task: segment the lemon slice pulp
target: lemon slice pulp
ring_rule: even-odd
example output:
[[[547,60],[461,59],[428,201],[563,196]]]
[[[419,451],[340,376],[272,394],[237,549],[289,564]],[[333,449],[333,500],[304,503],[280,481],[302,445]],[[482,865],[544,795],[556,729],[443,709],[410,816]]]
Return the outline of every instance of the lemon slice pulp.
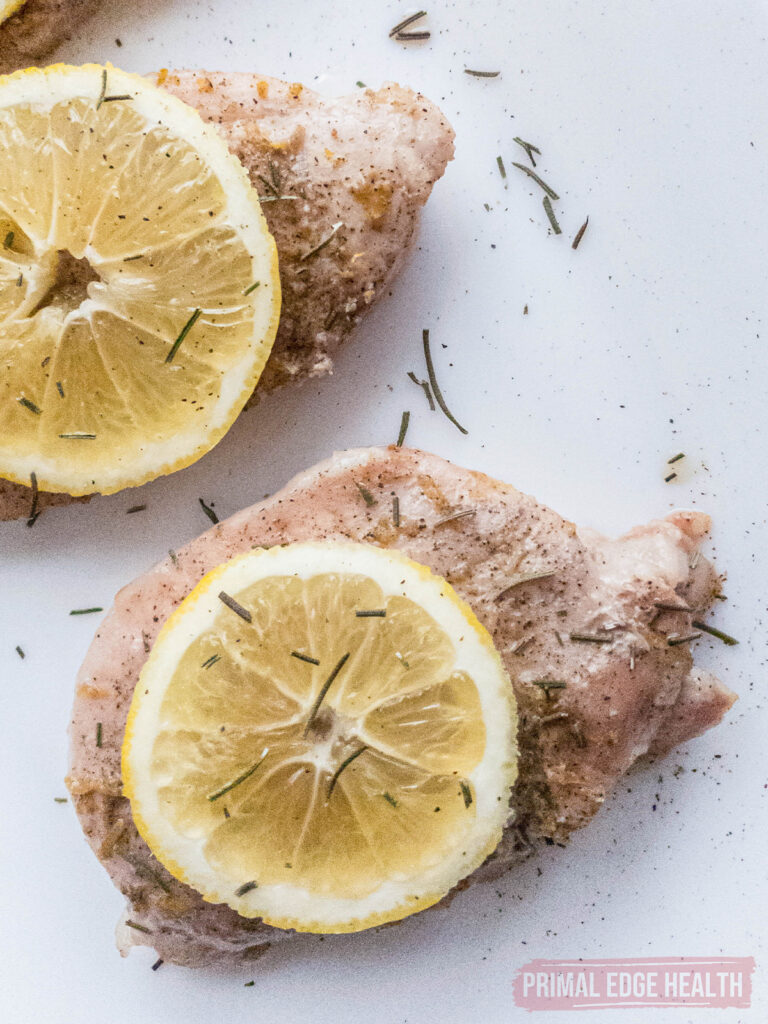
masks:
[[[354,931],[395,920],[432,905],[490,855],[502,836],[515,769],[515,711],[511,685],[487,633],[446,582],[398,554],[363,544],[309,543],[247,553],[209,573],[165,624],[136,685],[123,747],[123,779],[137,828],[167,870],[213,902],[226,902],[244,916],[261,918],[278,927],[324,932]]]
[[[108,66],[33,68],[0,79],[0,475],[27,484],[33,472],[41,489],[79,494],[115,491],[188,465],[213,446],[229,428],[255,386],[274,340],[281,300],[275,247],[245,170],[210,126],[191,108],[140,78]]]

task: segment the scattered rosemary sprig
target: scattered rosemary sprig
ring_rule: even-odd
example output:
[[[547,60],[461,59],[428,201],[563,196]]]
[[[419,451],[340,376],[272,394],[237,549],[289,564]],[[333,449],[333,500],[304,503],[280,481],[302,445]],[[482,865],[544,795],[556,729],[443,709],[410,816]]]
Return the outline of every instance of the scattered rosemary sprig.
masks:
[[[218,596],[221,601],[236,614],[250,624],[252,621],[252,614],[233,598],[225,592],[221,591]]]
[[[96,747],[101,749],[102,745],[102,723],[98,722],[96,726]]]
[[[366,83],[365,83],[360,80],[359,80],[355,83],[358,88],[367,88]]]
[[[383,798],[394,808],[398,808],[398,802],[387,790],[382,793]]]
[[[59,804],[63,804],[68,803],[68,798],[64,797],[54,797],[54,802],[58,803]]]
[[[558,201],[559,195],[533,170],[525,165],[513,161],[513,166],[519,169],[537,183],[548,196],[552,200]]]
[[[56,381],[56,387],[60,397],[63,399],[65,396],[62,383],[61,381]]]
[[[556,570],[544,570],[522,574],[510,582],[505,589],[496,596],[495,601],[498,602],[504,599],[516,587],[529,582],[550,578],[556,575]]]
[[[441,391],[436,378],[430,347],[429,334],[429,329],[423,329],[422,335],[425,358],[429,380],[434,396],[440,408],[448,419],[458,428],[461,433],[468,434],[468,430],[461,425],[448,408]]]
[[[129,94],[121,94],[117,95],[105,96],[102,101],[104,103],[108,102],[121,101],[129,101],[134,98]]]
[[[554,680],[542,679],[540,680],[533,680],[532,684],[540,687],[546,691],[553,689],[563,689],[567,686],[566,682],[559,680]]]
[[[257,762],[233,780],[207,796],[208,802],[213,802],[232,790],[253,775],[263,762],[269,752],[269,748],[266,748],[261,757]]]
[[[87,440],[94,440],[98,436],[94,433],[80,432],[73,432],[71,433],[63,433],[58,435],[60,439]]]
[[[90,608],[78,609],[70,610],[69,615],[74,616],[95,613],[102,612],[104,608],[100,607],[88,607]]]
[[[215,653],[208,658],[202,663],[201,668],[206,669],[211,667],[221,659],[221,654]]]
[[[202,311],[200,308],[196,308],[182,329],[172,346],[165,359],[165,363],[168,364],[172,362],[179,348],[200,316]]]
[[[107,81],[107,73],[106,69],[103,69],[101,79],[101,89],[96,106],[96,110],[99,110],[104,101],[106,95]]]
[[[400,512],[399,497],[396,495],[392,495],[392,516],[393,524],[396,528],[400,526]]]
[[[575,250],[577,249],[580,243],[587,228],[589,221],[589,217],[587,216],[586,220],[579,229],[572,243],[572,249]]]
[[[488,71],[476,70],[465,68],[464,73],[470,76],[480,78],[495,78],[500,75],[500,71]]]
[[[685,458],[685,453],[680,452],[675,455],[667,460],[667,464],[671,465]]]
[[[258,196],[260,203],[272,202],[282,200],[298,200],[303,197],[295,195],[272,195],[268,196]]]
[[[671,634],[667,636],[667,640],[668,646],[678,646],[700,638],[702,634],[699,632],[687,634],[688,635]]]
[[[164,961],[162,958],[160,958],[154,962],[151,967],[151,969],[154,973],[156,971],[163,965]]]
[[[676,472],[672,472],[664,477],[664,483],[668,483],[677,478],[677,474]]]
[[[454,513],[442,519],[435,523],[433,528],[437,528],[449,523],[475,515],[477,510],[473,508],[472,509],[462,510]]]
[[[207,505],[201,497],[198,500],[202,509],[206,515],[213,524],[219,523],[219,518],[218,516],[212,507]]]
[[[152,934],[152,930],[143,925],[137,923],[129,919],[124,922],[127,926],[146,934]]]
[[[13,230],[9,230],[4,239],[3,246],[6,249],[10,249],[14,243],[15,234]]]
[[[521,139],[520,137],[516,137],[512,140],[524,149],[533,167],[537,166],[533,153],[541,155],[541,151],[534,145]]]
[[[505,181],[507,177],[505,166],[501,155],[498,155],[496,159],[497,164],[501,178]]]
[[[334,224],[329,234],[314,247],[300,257],[300,262],[304,262],[325,248],[332,240],[343,226],[343,222],[339,221]]]
[[[330,780],[327,796],[327,800],[330,798],[340,776],[345,769],[364,752],[369,748],[365,745],[363,745],[352,753],[343,761]]]
[[[422,388],[429,404],[430,411],[435,411],[435,406],[428,380],[423,380],[418,378],[413,371],[409,371],[407,375],[410,380]]]
[[[303,735],[306,736],[329,689],[350,656],[350,652],[346,652],[340,659],[323,685],[311,709],[305,726]]]
[[[21,397],[16,400],[21,404],[21,405],[36,415],[40,415],[42,411],[37,405],[25,397]]]
[[[469,808],[473,801],[473,799],[470,787],[466,781],[462,779],[459,784],[465,807],[465,808]]]
[[[389,33],[389,38],[403,38],[403,30],[426,16],[427,12],[422,10],[405,18],[391,29]],[[422,33],[405,33],[404,36],[406,39],[411,38],[421,38],[428,37],[429,33],[427,31],[426,36]]]
[[[122,262],[130,262],[138,260],[143,258],[145,254],[144,253],[140,253],[129,257],[125,257]]]
[[[126,514],[134,514],[143,511],[147,509],[147,504],[139,504],[130,507],[126,510]]]
[[[653,605],[658,609],[664,611],[684,612],[691,613],[695,611],[695,609],[685,604],[674,604],[670,602],[656,601]]]
[[[570,640],[576,642],[580,642],[600,644],[612,643],[613,639],[612,637],[594,633],[573,632],[568,634]]]
[[[259,287],[261,282],[260,281],[256,281],[243,291],[243,296],[247,296],[252,293],[255,289]]]
[[[33,470],[30,474],[30,484],[32,494],[30,512],[27,521],[27,526],[32,528],[40,514],[39,509],[39,496],[38,483],[36,474]]]
[[[241,897],[258,887],[257,883],[254,881],[248,881],[240,886],[236,889],[234,895],[237,897]]]
[[[543,206],[548,218],[554,234],[558,235],[562,233],[561,229],[555,215],[551,201],[548,195],[543,196]]]
[[[297,651],[291,651],[291,656],[297,659],[310,664],[314,665],[319,666],[320,662],[319,660],[310,656],[301,653]]]
[[[23,660],[25,657],[25,653],[21,646],[17,645],[15,648],[16,652],[21,659]]]
[[[405,410],[402,414],[400,427],[398,437],[396,444],[397,447],[401,447],[405,440],[409,424],[410,416],[410,410]]]
[[[252,987],[256,984],[254,980],[247,981],[249,982],[244,983],[244,987]]]
[[[353,481],[364,501],[366,506],[370,507],[377,504],[376,500],[368,489],[356,481]]]
[[[375,617],[382,618],[386,617],[386,609],[374,609],[372,610],[356,610],[354,615],[358,618],[370,618]]]
[[[739,641],[735,638],[714,627],[708,625],[700,621],[693,620],[692,626],[720,640],[728,646],[738,645]]]
[[[176,553],[173,549],[169,549],[168,554],[174,566],[178,566],[178,557]]]

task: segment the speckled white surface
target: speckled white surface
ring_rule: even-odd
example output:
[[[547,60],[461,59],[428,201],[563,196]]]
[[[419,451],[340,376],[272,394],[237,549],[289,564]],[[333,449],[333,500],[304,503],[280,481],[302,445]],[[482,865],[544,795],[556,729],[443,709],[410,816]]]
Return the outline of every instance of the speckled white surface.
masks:
[[[725,954],[757,957],[753,1008],[745,1011],[634,1010],[579,1013],[584,1024],[760,1024],[768,1018],[766,975],[766,645],[767,349],[762,320],[766,301],[766,8],[760,3],[542,0],[430,3],[431,41],[407,46],[388,40],[387,30],[413,8],[383,1],[111,0],[82,37],[61,50],[61,59],[113,61],[132,71],[179,65],[260,71],[336,93],[394,78],[439,102],[457,130],[457,156],[427,207],[418,248],[395,287],[342,354],[334,378],[265,400],[198,466],[141,490],[148,511],[126,517],[136,492],[45,514],[31,531],[22,523],[0,524],[0,776],[3,782],[3,825],[0,846],[0,1016],[5,1024],[283,1022],[464,1023],[545,1020],[512,1007],[511,984],[514,971],[529,958]],[[717,670],[741,698],[723,726],[628,778],[598,818],[564,850],[552,849],[493,886],[475,887],[451,906],[376,935],[298,940],[245,972],[151,971],[149,950],[120,961],[111,934],[122,902],[84,842],[70,804],[61,804],[72,683],[99,616],[69,618],[68,609],[109,602],[120,585],[209,524],[196,501],[201,495],[222,517],[261,497],[336,448],[393,440],[404,408],[411,409],[410,442],[514,483],[579,522],[617,533],[676,505],[693,505],[714,515],[713,552],[729,580],[716,621],[743,641],[736,649],[701,641],[697,660]],[[470,433],[465,439],[439,414],[431,414],[405,371],[421,372],[420,330],[430,326],[443,391]],[[522,157],[515,134],[540,146],[540,171],[562,196],[556,207],[564,235],[550,236],[538,189],[511,166]],[[689,453],[680,482],[662,483],[664,460],[679,450]],[[492,82],[468,78],[464,66],[503,71]],[[591,224],[577,253],[569,242],[588,213]],[[497,153],[507,165],[507,183],[498,176]]]

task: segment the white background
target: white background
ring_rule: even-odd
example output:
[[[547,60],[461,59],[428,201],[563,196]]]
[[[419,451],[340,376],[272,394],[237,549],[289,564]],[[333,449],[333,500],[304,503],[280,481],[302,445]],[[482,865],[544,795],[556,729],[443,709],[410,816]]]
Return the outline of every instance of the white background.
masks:
[[[142,489],[44,515],[31,531],[22,523],[0,524],[0,815],[0,1016],[5,1024],[279,1022],[541,1022],[511,1004],[514,971],[532,957],[752,954],[758,961],[751,1011],[628,1010],[575,1015],[586,1024],[729,1024],[766,1021],[766,600],[766,325],[766,7],[755,2],[534,0],[430,3],[430,43],[405,45],[388,40],[388,29],[414,8],[377,0],[209,0],[114,0],[59,56],[70,61],[109,60],[134,71],[177,66],[254,70],[336,93],[393,80],[420,89],[440,104],[457,130],[457,155],[427,206],[417,248],[398,282],[342,352],[333,378],[271,397],[241,419],[221,445],[193,468]],[[335,449],[394,440],[403,408],[412,410],[409,442],[513,483],[578,522],[616,533],[678,505],[701,507],[715,517],[710,550],[729,579],[716,622],[742,641],[737,649],[702,640],[696,654],[741,695],[723,726],[625,779],[597,819],[564,850],[551,849],[493,886],[476,886],[442,910],[376,934],[291,942],[248,970],[194,972],[165,965],[154,974],[148,949],[121,961],[112,938],[122,901],[80,834],[71,804],[59,804],[67,762],[66,737],[74,678],[99,617],[69,618],[70,608],[108,604],[120,586],[209,525],[196,499],[212,502],[222,517],[260,498]],[[465,439],[438,413],[430,414],[406,371],[423,372],[419,332],[429,325],[443,391],[470,434]],[[561,237],[550,236],[538,189],[510,165],[525,156],[511,140],[518,134],[543,150],[539,170],[560,194]],[[683,482],[663,484],[664,461],[680,449],[688,454]],[[493,82],[468,78],[465,66],[503,71]],[[577,253],[569,243],[587,213],[591,224]],[[124,515],[138,500],[150,505],[145,514]],[[496,168],[497,153],[508,165],[506,186]]]

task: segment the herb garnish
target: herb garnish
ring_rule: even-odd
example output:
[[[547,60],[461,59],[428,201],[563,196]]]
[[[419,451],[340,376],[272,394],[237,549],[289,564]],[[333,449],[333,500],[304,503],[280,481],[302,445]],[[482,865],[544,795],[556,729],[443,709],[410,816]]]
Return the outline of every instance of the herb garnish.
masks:
[[[671,611],[693,613],[695,609],[685,604],[674,604],[670,602],[657,601],[653,604],[658,610]]]
[[[521,139],[520,137],[516,137],[512,140],[524,149],[534,168],[536,166],[536,162],[533,153],[541,155],[541,151],[534,145]]]
[[[551,201],[548,195],[543,196],[543,206],[548,218],[554,234],[558,235],[562,233],[561,229],[555,215]]]
[[[68,798],[62,797],[54,797],[54,802],[61,804],[67,803],[68,802]]]
[[[147,509],[147,504],[139,504],[130,507],[126,510],[126,514],[134,514],[143,511]]]
[[[576,250],[578,247],[587,228],[589,221],[589,217],[587,216],[586,220],[579,229],[572,243],[572,249]]]
[[[65,396],[62,383],[61,381],[56,381],[56,387],[59,394],[61,398],[64,398]]]
[[[212,507],[207,505],[201,497],[198,500],[204,512],[213,524],[219,523],[219,518]]]
[[[40,415],[42,411],[37,405],[25,397],[21,397],[16,400],[21,404],[21,405],[30,411],[37,415]]]
[[[148,928],[129,919],[128,918],[125,922],[126,925],[138,931],[148,934],[152,934],[152,930]]]
[[[30,474],[30,482],[32,494],[31,504],[29,516],[27,520],[27,526],[32,527],[36,521],[40,514],[38,506],[39,502],[39,493],[36,473],[33,470]]]
[[[25,653],[21,646],[17,645],[15,649],[17,653],[22,660],[25,658]]]
[[[495,599],[496,603],[502,600],[516,587],[526,583],[538,580],[550,578],[556,575],[556,570],[544,570],[522,574],[509,583],[505,589],[499,593]]]
[[[248,623],[252,622],[252,614],[233,598],[225,592],[221,591],[218,596],[221,601],[229,608]]]
[[[456,512],[442,519],[435,523],[433,528],[437,528],[451,522],[475,515],[477,510],[473,508]]]
[[[366,506],[370,507],[378,503],[376,500],[368,489],[356,481],[353,481],[358,490],[365,502]]]
[[[122,94],[118,95],[105,96],[101,102],[125,101],[132,100],[134,97],[129,94]]]
[[[162,965],[165,961],[161,958],[160,958],[152,965],[151,969],[153,972],[158,970]]]
[[[171,549],[169,549],[168,553],[173,565],[176,566],[178,565],[178,557],[175,551]]]
[[[249,778],[255,772],[265,759],[270,749],[266,748],[261,757],[257,762],[230,782],[214,792],[208,795],[207,799],[212,802],[218,799]]]
[[[97,434],[82,432],[75,432],[71,433],[63,433],[58,435],[60,439],[91,440],[96,439]]]
[[[355,83],[357,87],[362,88],[367,88],[366,83],[365,83],[360,80],[359,80]]]
[[[244,987],[252,987],[256,984],[254,980],[247,981],[249,982],[244,983]]]
[[[323,685],[312,707],[305,726],[303,735],[306,736],[329,689],[350,656],[350,652],[346,652],[340,659]]]
[[[532,684],[540,687],[546,691],[553,689],[564,689],[567,685],[565,681],[542,679],[540,680],[533,680]]]
[[[496,159],[501,178],[505,181],[507,176],[505,166],[501,155],[498,155]]]
[[[89,607],[91,608],[78,609],[70,610],[69,615],[72,616],[88,614],[102,612],[104,608],[100,607]]]
[[[398,802],[388,791],[384,791],[382,795],[385,800],[394,808],[397,808]]]
[[[675,455],[667,460],[667,465],[671,465],[684,458],[685,458],[685,453],[680,452]]]
[[[599,644],[611,643],[613,639],[612,637],[603,635],[596,633],[591,633],[573,632],[569,634],[569,640],[576,642],[594,643]]]
[[[236,889],[234,895],[238,897],[241,897],[258,887],[257,883],[254,881],[248,881]]]
[[[300,257],[300,262],[304,262],[327,246],[332,240],[343,226],[343,222],[339,221],[334,224],[329,234],[319,243],[316,246]]]
[[[256,288],[260,286],[260,281],[256,281],[243,291],[243,296],[247,296],[253,292]]]
[[[460,780],[460,787],[465,807],[465,808],[469,808],[473,801],[471,790],[468,784],[465,780]]]
[[[500,76],[500,71],[488,71],[476,70],[465,68],[464,73],[471,76],[481,78],[494,78]]]
[[[396,444],[397,448],[403,445],[408,429],[410,417],[410,410],[405,410],[402,414],[400,427],[398,437]]]
[[[421,10],[414,14],[409,16],[392,28],[389,33],[389,38],[395,38],[399,40],[418,39],[429,38],[430,34],[429,31],[405,33],[403,30],[426,16],[428,12]]]
[[[413,382],[422,388],[429,404],[430,411],[435,411],[435,406],[428,380],[418,379],[413,371],[409,371],[407,375]]]
[[[182,329],[166,357],[164,362],[167,364],[172,362],[179,348],[194,325],[197,321],[201,314],[202,309],[196,308]]]
[[[537,183],[549,197],[551,199],[557,201],[559,198],[558,194],[534,171],[525,165],[513,161],[513,166],[519,169]]]
[[[96,747],[101,749],[102,745],[102,723],[98,722],[96,726]]]
[[[671,482],[671,481],[677,477],[677,472],[673,472],[664,477],[664,482],[667,483]]]
[[[359,618],[364,618],[377,617],[382,618],[386,617],[386,609],[375,609],[371,610],[355,610],[355,616]]]
[[[14,231],[10,230],[6,235],[2,246],[6,249],[10,249],[12,246],[14,241],[15,235]]]
[[[392,495],[392,514],[393,524],[396,528],[400,526],[400,516],[399,497],[396,495]]]
[[[215,653],[208,658],[202,663],[201,668],[206,669],[211,667],[221,659],[221,654]]]
[[[319,660],[310,656],[303,654],[297,651],[291,651],[291,656],[309,664],[316,665],[320,664]]]
[[[687,635],[669,634],[667,637],[668,646],[676,646],[684,644],[700,638],[702,634],[699,632],[688,634]]]
[[[101,79],[101,89],[96,106],[96,110],[99,110],[104,101],[106,95],[107,81],[107,70],[103,68]]]
[[[436,379],[430,348],[429,333],[429,329],[422,329],[423,345],[428,375],[432,391],[439,406],[445,415],[459,430],[462,434],[468,434],[468,430],[462,426],[449,410],[443,396]]]
[[[720,640],[728,646],[738,645],[739,641],[733,637],[716,628],[699,621],[694,620],[692,624],[695,628],[707,633]]]
[[[348,766],[368,748],[366,745],[362,745],[359,749],[355,751],[344,760],[331,778],[326,799],[330,799],[339,777]]]

